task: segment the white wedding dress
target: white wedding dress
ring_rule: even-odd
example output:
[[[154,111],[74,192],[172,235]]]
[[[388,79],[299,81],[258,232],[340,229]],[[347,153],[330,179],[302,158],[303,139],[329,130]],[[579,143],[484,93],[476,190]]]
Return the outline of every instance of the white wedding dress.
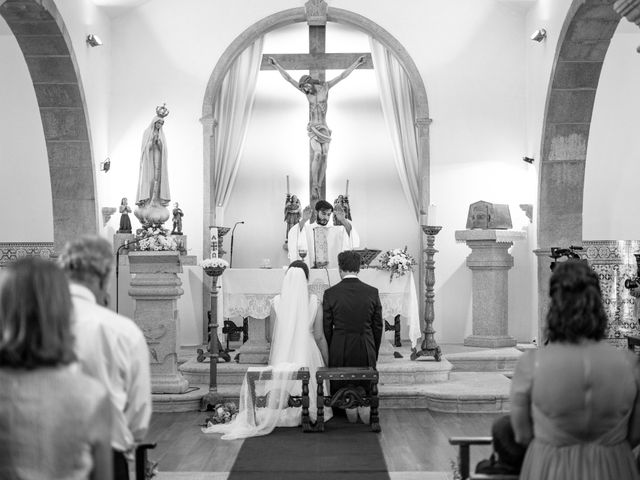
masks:
[[[201,429],[205,433],[223,433],[222,438],[228,440],[270,434],[275,427],[293,427],[301,424],[301,407],[288,407],[289,395],[297,396],[301,395],[301,381],[295,379],[296,374],[300,368],[305,367],[310,371],[309,392],[309,415],[312,422],[317,420],[317,385],[315,379],[315,374],[318,368],[325,365],[321,351],[314,337],[313,331],[324,351],[327,347],[322,334],[322,326],[317,324],[316,317],[320,303],[315,295],[309,295],[307,282],[303,269],[294,267],[288,270],[283,281],[281,294],[273,298],[273,309],[277,315],[272,338],[269,365],[265,367],[249,367],[252,372],[259,372],[260,378],[256,383],[256,396],[265,396],[268,392],[266,407],[256,407],[245,375],[240,394],[240,402],[238,416],[231,423],[214,425]],[[324,407],[325,421],[332,417],[332,408]],[[324,392],[328,392],[327,384]]]

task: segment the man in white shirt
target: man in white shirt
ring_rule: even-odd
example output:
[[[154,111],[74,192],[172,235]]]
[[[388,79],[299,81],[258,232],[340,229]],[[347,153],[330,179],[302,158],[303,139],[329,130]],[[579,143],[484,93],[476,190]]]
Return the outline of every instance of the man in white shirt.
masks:
[[[128,480],[129,476],[127,456],[131,453],[137,444],[143,441],[147,431],[152,410],[149,357],[146,341],[141,330],[133,321],[102,306],[108,303],[107,286],[113,263],[112,247],[105,239],[95,236],[87,236],[68,243],[60,254],[59,261],[69,279],[74,311],[72,327],[75,338],[75,351],[83,371],[102,383],[108,390],[114,419],[111,442],[114,453],[114,479]]]
[[[291,228],[288,235],[288,255],[291,262],[302,258],[310,268],[337,268],[337,257],[340,252],[359,247],[360,242],[359,237],[350,220],[347,219],[342,208],[336,208],[335,213],[333,205],[324,200],[320,200],[315,204],[316,220],[313,224],[309,222],[313,210],[308,206],[303,210],[302,217],[298,225]],[[329,221],[333,213],[339,225],[330,225]],[[304,258],[299,254],[307,252]]]

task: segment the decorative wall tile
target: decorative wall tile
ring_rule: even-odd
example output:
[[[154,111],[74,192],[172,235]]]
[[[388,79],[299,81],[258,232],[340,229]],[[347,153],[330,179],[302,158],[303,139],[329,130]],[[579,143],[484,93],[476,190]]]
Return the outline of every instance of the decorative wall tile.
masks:
[[[39,256],[43,258],[55,257],[54,242],[22,242],[20,243],[0,243],[0,268],[11,262],[19,258],[27,256]]]

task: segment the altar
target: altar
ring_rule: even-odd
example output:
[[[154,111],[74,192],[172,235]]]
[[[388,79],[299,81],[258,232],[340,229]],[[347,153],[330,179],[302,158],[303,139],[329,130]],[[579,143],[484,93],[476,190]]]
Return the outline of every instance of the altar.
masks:
[[[249,340],[240,350],[240,363],[265,363],[268,356],[268,346],[266,342],[266,320],[270,314],[270,300],[279,293],[286,270],[282,269],[228,269],[222,277],[223,318],[240,317],[249,318]],[[390,272],[369,268],[361,270],[358,276],[362,281],[378,289],[382,306],[382,318],[392,324],[396,315],[400,315],[403,337],[409,339],[413,348],[419,343],[422,335],[420,326],[418,301],[413,274],[395,277],[390,282]],[[339,271],[335,269],[310,269],[309,290],[321,300],[326,289],[340,281]]]

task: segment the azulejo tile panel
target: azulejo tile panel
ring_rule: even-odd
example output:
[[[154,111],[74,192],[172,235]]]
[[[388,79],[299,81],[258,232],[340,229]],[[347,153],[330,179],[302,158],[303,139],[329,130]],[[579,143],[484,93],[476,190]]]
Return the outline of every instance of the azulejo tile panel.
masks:
[[[624,285],[626,279],[633,278],[637,275],[637,266],[634,254],[640,252],[640,241],[635,240],[631,241],[584,241],[581,257],[586,259],[599,276],[605,309],[609,318],[609,340],[616,345],[626,348],[625,334],[640,335],[640,330],[635,305],[636,300]]]
[[[54,242],[21,242],[19,243],[0,243],[0,268],[11,262],[19,258],[29,256],[38,256],[44,258],[55,257]]]

